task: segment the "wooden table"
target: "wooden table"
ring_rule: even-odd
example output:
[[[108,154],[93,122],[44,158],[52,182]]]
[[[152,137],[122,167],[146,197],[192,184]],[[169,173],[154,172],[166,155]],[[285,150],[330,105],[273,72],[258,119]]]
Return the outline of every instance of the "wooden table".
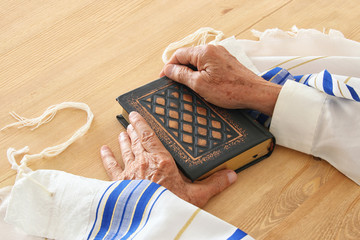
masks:
[[[14,110],[23,116],[30,117],[39,116],[48,106],[66,101],[86,102],[96,116],[89,132],[57,157],[30,163],[32,169],[57,169],[92,178],[108,179],[102,167],[98,151],[101,145],[107,144],[119,153],[117,134],[123,129],[114,118],[121,110],[114,98],[157,77],[162,67],[161,55],[167,45],[186,36],[201,27],[209,26],[224,32],[227,37],[234,35],[238,38],[256,39],[251,35],[250,29],[264,30],[275,27],[288,30],[294,25],[303,28],[327,29],[332,28],[342,31],[347,38],[360,41],[360,9],[358,0],[260,0],[256,1],[232,0],[195,1],[191,0],[173,1],[167,0],[145,1],[135,0],[109,1],[83,0],[73,1],[1,0],[0,8],[0,127],[13,121],[7,112]],[[319,161],[310,156],[278,146],[271,157],[239,174],[239,179],[234,185],[210,201],[205,210],[244,230],[257,239],[360,239],[360,188],[324,161]],[[29,144],[32,153],[37,153],[46,147],[66,141],[75,130],[86,122],[86,114],[76,110],[65,110],[58,113],[52,122],[32,132],[27,129],[8,129],[0,133],[0,187],[13,184],[16,175],[6,160],[6,148],[11,147],[20,148]]]

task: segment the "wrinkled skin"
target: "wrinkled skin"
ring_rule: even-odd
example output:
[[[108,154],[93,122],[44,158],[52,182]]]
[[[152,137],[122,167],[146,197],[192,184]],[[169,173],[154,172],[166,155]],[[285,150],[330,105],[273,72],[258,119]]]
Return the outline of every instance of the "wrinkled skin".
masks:
[[[235,109],[247,108],[257,110],[268,115],[272,115],[277,98],[282,86],[266,81],[252,72],[244,66],[222,46],[208,45],[194,47],[178,49],[172,56],[161,72],[159,76],[166,76],[173,80],[186,85],[203,97],[207,101],[213,104],[224,108]],[[190,65],[197,68],[197,71],[192,69]]]
[[[201,207],[205,205],[211,197],[221,192],[236,180],[237,176],[235,172],[231,170],[222,170],[201,181],[192,182],[180,173],[170,153],[165,148],[157,137],[154,132],[142,117],[136,111],[129,114],[130,122],[126,132],[121,132],[119,136],[119,143],[124,167],[121,166],[114,156],[113,152],[106,146],[101,147],[101,156],[105,169],[111,180],[140,179],[147,179],[159,184],[167,188],[179,197],[197,206]]]

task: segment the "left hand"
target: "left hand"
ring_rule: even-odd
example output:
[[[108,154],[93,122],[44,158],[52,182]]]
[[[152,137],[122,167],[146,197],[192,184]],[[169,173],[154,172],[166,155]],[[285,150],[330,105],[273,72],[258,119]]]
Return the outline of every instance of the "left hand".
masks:
[[[106,146],[101,147],[101,156],[105,169],[111,180],[123,180],[148,179],[165,187],[184,200],[189,202],[199,207],[203,207],[207,203],[210,198],[219,193],[236,181],[237,177],[236,173],[231,170],[222,170],[215,173],[202,181],[196,181],[193,183],[182,174],[178,169],[172,156],[165,148],[157,137],[154,132],[142,117],[136,111],[129,114],[130,124],[125,132],[121,132],[119,136],[119,141],[124,167],[121,167],[110,148]]]
[[[186,85],[203,97],[206,101],[223,108],[236,109],[246,108],[256,110],[270,116],[273,114],[274,108],[282,86],[267,81],[253,73],[243,65],[223,47],[219,45],[210,45],[212,44],[185,48],[181,48],[175,51],[168,63],[166,63],[160,74],[161,77],[165,75],[169,78],[175,81]],[[197,71],[190,67],[190,66],[196,67]]]

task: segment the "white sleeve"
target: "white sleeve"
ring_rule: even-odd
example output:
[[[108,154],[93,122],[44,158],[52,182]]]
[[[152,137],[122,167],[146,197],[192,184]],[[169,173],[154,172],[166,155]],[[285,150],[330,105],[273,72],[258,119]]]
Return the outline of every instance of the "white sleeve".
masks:
[[[360,185],[360,103],[350,100],[335,97],[325,94],[314,88],[292,81],[287,81],[280,92],[273,114],[270,130],[276,138],[278,144],[290,148],[319,157],[327,161],[344,174],[355,182]]]

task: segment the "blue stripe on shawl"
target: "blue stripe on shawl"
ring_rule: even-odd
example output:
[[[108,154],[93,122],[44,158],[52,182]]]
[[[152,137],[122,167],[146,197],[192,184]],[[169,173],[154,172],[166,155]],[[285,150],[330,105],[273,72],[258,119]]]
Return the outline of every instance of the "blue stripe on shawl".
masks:
[[[109,197],[107,201],[103,212],[103,216],[99,232],[97,234],[94,239],[102,239],[105,235],[110,226],[114,207],[116,206],[117,200],[119,196],[125,188],[127,186],[128,186],[131,181],[127,180],[125,180],[120,182],[118,186],[113,190]]]
[[[247,234],[239,229],[238,229],[227,239],[230,240],[238,240],[244,238],[246,235],[247,237]]]
[[[294,75],[294,79],[296,82],[300,82],[300,81],[303,77],[305,75],[296,75],[295,77]]]
[[[135,187],[130,194],[126,200],[123,211],[119,226],[117,231],[115,235],[116,236],[117,236],[124,220],[125,212],[127,209],[127,205],[128,205],[132,195],[136,189],[141,183],[144,180],[141,180]]]
[[[284,76],[283,76],[280,78],[279,79],[277,82],[274,82],[280,85],[284,85],[284,83],[289,79],[287,78],[291,75],[290,74],[286,69],[286,72],[284,72]]]
[[[149,201],[153,195],[160,186],[161,185],[159,185],[155,183],[151,183],[151,184],[145,191],[142,195],[135,210],[133,218],[131,222],[131,225],[128,231],[121,239],[126,239],[137,230],[141,222],[144,212]],[[119,232],[120,227],[120,225],[118,230]]]
[[[110,190],[108,189],[116,183],[117,182],[114,182],[108,186],[102,195],[99,201],[96,211],[94,223],[91,229],[87,239],[89,239],[94,229],[95,225],[97,221],[99,208],[103,198],[108,190]]]
[[[350,86],[346,85],[346,86],[350,92],[350,93],[352,96],[352,97],[354,100],[359,102],[360,100],[359,96],[358,95],[354,89]]]
[[[135,238],[138,233],[142,231],[142,229],[146,226],[151,214],[152,210],[155,205],[155,204],[162,194],[166,191],[167,191],[167,189],[163,189],[163,190],[157,197],[154,201],[150,209],[146,220],[144,225],[141,228],[134,236],[133,238]]]
[[[305,80],[303,84],[304,84],[308,86],[309,86],[308,81],[312,75],[313,74],[309,74],[309,75]]]
[[[130,224],[133,211],[137,202],[141,195],[151,183],[150,181],[142,180],[139,184],[139,180],[132,181],[131,187],[130,185],[126,188],[118,199],[113,212],[112,221],[110,226],[104,239],[113,239],[119,227],[123,232],[127,229]],[[121,219],[125,219],[124,220],[121,225],[120,224]],[[128,203],[126,205],[127,199],[129,199]]]
[[[155,204],[160,197],[167,189],[161,191],[153,202],[147,215],[144,215],[149,202],[157,191],[161,186],[155,183],[153,183],[147,180],[136,181],[126,180],[119,182],[114,182],[105,190],[100,199],[97,207],[95,220],[87,239],[91,238],[95,227],[99,217],[99,209],[104,197],[112,185],[119,183],[110,193],[107,199],[102,213],[102,217],[100,229],[93,239],[118,239],[122,235],[124,236],[120,239],[126,239],[136,232],[135,237],[146,225],[150,217],[150,215]],[[113,210],[120,206],[121,204],[123,208],[121,219],[117,219],[112,215],[116,212]],[[119,226],[116,233],[110,229],[110,226],[114,224],[114,220],[118,222]],[[133,212],[133,216],[130,218],[124,213],[127,211]],[[125,196],[124,193],[125,189],[130,189],[130,194]],[[140,224],[144,220],[146,216],[146,220],[139,230]],[[128,202],[137,202],[137,205],[132,205]],[[137,187],[142,191],[136,191]],[[122,226],[126,223],[128,227]],[[150,184],[140,184],[145,182]],[[122,227],[126,227],[125,231]]]
[[[261,77],[268,81],[275,75],[281,71],[283,69],[279,67],[277,67],[275,68],[270,70],[263,74]]]
[[[323,80],[323,86],[324,92],[330,95],[334,96],[333,90],[333,86],[331,74],[326,70],[324,71]]]

